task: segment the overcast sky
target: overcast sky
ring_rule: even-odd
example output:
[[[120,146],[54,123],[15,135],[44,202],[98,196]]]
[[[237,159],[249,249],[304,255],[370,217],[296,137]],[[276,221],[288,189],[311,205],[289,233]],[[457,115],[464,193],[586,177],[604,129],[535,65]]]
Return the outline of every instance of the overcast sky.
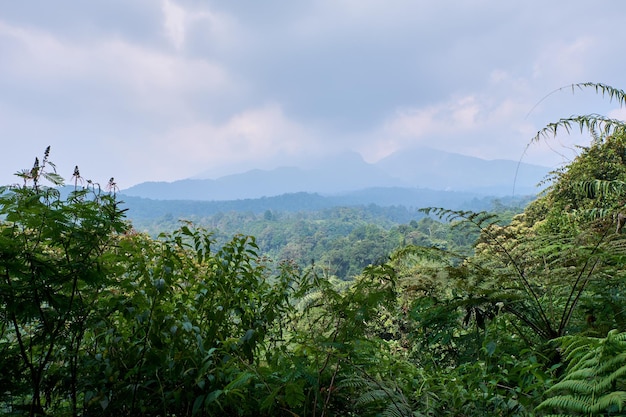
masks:
[[[626,89],[626,2],[621,0],[519,1],[491,0],[342,0],[262,1],[156,0],[24,1],[0,0],[0,184],[17,182],[12,173],[27,167],[50,144],[59,173],[68,178],[77,164],[85,177],[104,183],[113,175],[122,189],[147,180],[172,181],[206,173],[210,178],[247,169],[290,165],[329,153],[354,150],[371,163],[399,149],[424,146],[491,159],[502,158],[554,166],[572,157],[571,143],[587,143],[587,137],[563,137],[525,149],[531,138],[544,124],[575,114],[599,113],[624,118],[626,112],[591,92],[560,91],[540,101],[553,90],[574,83],[592,81]]]

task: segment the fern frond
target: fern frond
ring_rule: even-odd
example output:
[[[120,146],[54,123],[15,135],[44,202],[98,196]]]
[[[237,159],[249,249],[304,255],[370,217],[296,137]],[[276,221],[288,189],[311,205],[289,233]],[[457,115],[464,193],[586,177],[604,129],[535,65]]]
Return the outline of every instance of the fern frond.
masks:
[[[626,364],[626,352],[622,352],[615,355],[607,354],[604,351],[599,359],[600,364],[597,369],[597,373],[603,374],[609,372],[614,372],[619,369]]]
[[[606,84],[589,82],[571,84],[572,92],[575,92],[575,89],[583,90],[583,88],[590,88],[594,89],[596,93],[600,93],[603,97],[608,95],[610,103],[615,100],[621,107],[626,106],[626,94],[623,90],[615,88]]]
[[[545,400],[538,406],[536,410],[547,409],[566,410],[571,413],[582,413],[590,415],[604,415],[605,411],[618,409],[620,413],[626,403],[626,392],[616,389],[621,387],[618,383],[624,380],[626,373],[626,333],[620,333],[616,330],[611,330],[604,339],[575,336],[565,337],[558,340],[564,348],[564,357],[570,362],[563,379],[547,390],[546,394],[554,396]]]
[[[413,410],[405,403],[392,403],[383,411],[382,416],[385,417],[406,417],[413,416]]]
[[[558,383],[546,390],[546,394],[552,394],[558,392],[570,392],[574,394],[581,394],[590,395],[595,391],[596,384],[591,383],[584,380],[574,379],[568,379],[562,381]]]
[[[558,122],[550,123],[540,130],[537,133],[531,140],[531,142],[537,142],[543,138],[547,138],[556,137],[559,131],[564,130],[569,134],[577,126],[582,134],[585,130],[595,132],[600,131],[604,137],[608,137],[617,130],[626,128],[626,123],[618,119],[613,119],[597,114],[592,114],[588,115],[574,115],[567,118],[561,118]]]
[[[611,374],[604,378],[599,378],[594,385],[593,390],[598,393],[611,389],[619,379],[626,375],[626,366],[623,366],[611,373]]]
[[[355,376],[349,377],[344,378],[336,384],[336,389],[344,389],[348,388],[353,389],[361,389],[365,387],[372,387],[373,385],[371,382],[359,376]]]
[[[459,210],[452,210],[439,207],[429,207],[418,210],[428,215],[433,215],[442,220],[449,222],[453,222],[457,221],[461,223],[470,223],[482,230],[492,225],[497,224],[500,219],[498,215],[496,214],[483,211],[478,212]]]
[[[336,384],[337,389],[350,389],[351,391],[360,392],[360,395],[354,400],[354,404],[358,409],[371,411],[376,410],[376,415],[380,415],[382,409],[382,416],[399,417],[407,417],[413,415],[413,411],[401,392],[391,387],[386,382],[374,378],[366,373],[363,375],[354,375],[344,378]]]
[[[388,394],[385,390],[381,389],[376,389],[374,390],[369,390],[360,395],[355,402],[356,405],[360,407],[371,405],[373,403],[381,402],[388,398]]]
[[[612,253],[609,254],[610,257],[617,259],[619,263],[625,263],[623,259],[624,254],[626,254],[626,239],[618,239],[610,241],[610,248]]]
[[[530,142],[538,142],[541,138],[550,136],[554,137],[561,128],[568,133],[576,126],[580,129],[581,133],[585,130],[589,131],[594,137],[598,137],[599,130],[605,138],[609,136],[618,129],[626,127],[625,122],[617,119],[612,119],[596,114],[579,116],[572,116],[568,118],[564,118],[555,123],[551,123],[539,131]],[[541,100],[540,102],[549,96],[566,88],[570,88],[574,94],[576,90],[581,90],[588,88],[595,90],[595,92],[608,97],[611,102],[615,99],[621,107],[626,106],[626,94],[623,90],[601,83],[586,82],[574,84],[556,89]]]
[[[594,180],[578,182],[575,187],[585,195],[596,196],[614,195],[616,194],[621,195],[626,194],[626,182],[618,180],[608,180],[594,179]]]
[[[597,402],[590,407],[590,412],[594,414],[600,413],[610,408],[615,407],[621,412],[623,408],[626,403],[626,392],[622,391],[615,391],[598,398]]]
[[[590,88],[595,90],[596,94],[600,93],[603,97],[608,96],[611,103],[614,99],[621,107],[626,105],[626,93],[622,90],[613,87],[602,83],[585,82],[583,83],[577,83],[564,86],[554,90],[545,96],[530,110],[528,114],[532,113],[535,108],[550,96],[566,89],[571,89],[573,94],[578,90],[582,90],[585,88]]]
[[[542,410],[548,408],[552,408],[562,410],[566,410],[571,413],[575,413],[588,414],[591,408],[588,402],[588,398],[584,397],[569,395],[558,395],[547,399],[537,406],[536,410]],[[571,415],[573,414],[566,414]]]
[[[569,372],[564,378],[562,382],[569,380],[579,380],[590,379],[596,376],[596,371],[592,368],[597,365],[598,361],[596,359],[592,359],[587,361],[579,363],[581,369],[575,369]],[[549,389],[551,389],[559,387],[560,382]]]
[[[316,291],[305,295],[298,301],[297,307],[302,310],[305,310],[315,305],[322,300],[323,293],[320,291]]]

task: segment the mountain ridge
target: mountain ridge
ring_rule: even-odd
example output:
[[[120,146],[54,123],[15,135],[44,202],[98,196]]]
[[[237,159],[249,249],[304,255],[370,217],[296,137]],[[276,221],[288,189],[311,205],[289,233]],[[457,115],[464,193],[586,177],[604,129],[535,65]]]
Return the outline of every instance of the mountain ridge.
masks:
[[[507,160],[486,160],[459,154],[425,148],[415,148],[392,154],[375,163],[366,163],[359,154],[352,152],[341,154],[325,160],[313,161],[308,168],[283,166],[268,170],[254,169],[241,173],[228,175],[214,179],[189,178],[172,182],[145,182],[123,190],[124,195],[154,199],[175,200],[223,201],[277,196],[282,194],[304,192],[325,195],[341,195],[372,188],[422,188],[499,196],[516,194],[535,194],[538,190],[535,186],[550,172],[550,168]]]

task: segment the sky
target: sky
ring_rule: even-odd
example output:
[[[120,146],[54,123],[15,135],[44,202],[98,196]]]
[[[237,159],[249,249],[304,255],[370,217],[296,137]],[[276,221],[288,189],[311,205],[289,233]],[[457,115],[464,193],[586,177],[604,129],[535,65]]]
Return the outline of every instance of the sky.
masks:
[[[304,164],[326,155],[354,151],[370,163],[407,148],[427,147],[489,159],[508,159],[555,167],[572,159],[579,145],[589,144],[589,135],[561,135],[528,145],[538,130],[564,116],[597,113],[626,120],[626,110],[593,92],[558,88],[581,82],[599,82],[626,89],[626,2],[620,0],[520,1],[486,0],[336,0],[264,1],[158,0],[22,1],[0,0],[0,185],[20,181],[12,174],[30,166],[48,145],[59,174],[69,179],[77,164],[83,177],[105,184],[111,176],[122,189],[144,181],[169,181],[198,176],[213,178],[250,169]]]

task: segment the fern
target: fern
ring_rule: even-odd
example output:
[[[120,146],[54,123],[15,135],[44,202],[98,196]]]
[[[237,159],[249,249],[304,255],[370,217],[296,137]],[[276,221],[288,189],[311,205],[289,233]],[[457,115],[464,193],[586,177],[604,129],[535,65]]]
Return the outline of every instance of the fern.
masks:
[[[337,389],[354,391],[361,393],[354,399],[354,406],[360,411],[360,415],[379,415],[393,417],[403,417],[412,416],[413,412],[411,407],[402,393],[397,389],[389,386],[387,382],[381,381],[363,372],[363,375],[356,374],[346,378],[337,384]]]
[[[584,88],[594,88],[596,93],[600,93],[603,97],[608,96],[610,101],[616,101],[622,106],[626,106],[626,94],[623,90],[615,88],[606,84],[589,82],[585,82],[583,83],[573,84],[569,87],[571,87],[573,92],[577,89],[581,90]]]
[[[513,314],[544,339],[550,339],[558,335],[557,330],[553,328],[551,321],[541,301],[541,294],[528,275],[524,266],[515,254],[515,248],[510,247],[511,242],[518,246],[522,241],[507,235],[505,229],[499,227],[499,216],[486,212],[457,211],[440,208],[428,208],[420,210],[427,214],[433,214],[448,221],[455,221],[470,224],[480,230],[483,241],[488,243],[495,251],[503,256],[504,267],[510,267],[514,272],[514,279],[504,281],[513,281],[529,296],[527,304],[518,308],[513,305],[507,305],[507,311]]]
[[[595,179],[590,181],[583,181],[577,184],[577,187],[583,194],[601,198],[605,196],[620,195],[620,196],[626,194],[626,182],[618,180],[607,180]]]
[[[564,378],[546,391],[546,395],[553,395],[537,407],[537,411],[549,410],[559,412],[566,412],[568,416],[580,414],[589,416],[612,415],[626,408],[626,339],[626,333],[619,333],[613,329],[604,339],[576,336],[564,337],[558,340],[564,349],[564,357],[569,363]]]
[[[581,133],[586,130],[593,132],[599,131],[605,136],[609,136],[618,130],[626,128],[626,124],[622,120],[608,118],[604,116],[596,114],[590,114],[592,115],[572,116],[565,118],[561,118],[559,121],[548,124],[538,132],[532,140],[532,142],[536,142],[543,138],[553,137],[557,135],[560,130],[564,130],[569,134],[577,126]]]
[[[550,136],[556,136],[559,130],[564,130],[568,133],[577,126],[581,132],[588,130],[597,139],[599,130],[605,137],[609,136],[617,130],[626,128],[626,124],[622,120],[608,118],[604,116],[596,114],[580,116],[572,116],[568,118],[562,118],[557,122],[549,124],[539,131],[531,141],[531,143]],[[572,93],[589,88],[595,90],[595,92],[608,97],[610,101],[616,101],[621,107],[626,106],[626,93],[622,90],[600,83],[585,82],[562,87],[552,92],[542,99],[539,103],[549,96],[566,88],[571,88]]]
[[[500,220],[497,214],[481,211],[483,212],[478,212],[458,210],[453,210],[437,207],[429,207],[419,210],[427,215],[434,215],[441,219],[450,222],[459,221],[465,223],[470,223],[482,230],[494,224],[498,224]]]

